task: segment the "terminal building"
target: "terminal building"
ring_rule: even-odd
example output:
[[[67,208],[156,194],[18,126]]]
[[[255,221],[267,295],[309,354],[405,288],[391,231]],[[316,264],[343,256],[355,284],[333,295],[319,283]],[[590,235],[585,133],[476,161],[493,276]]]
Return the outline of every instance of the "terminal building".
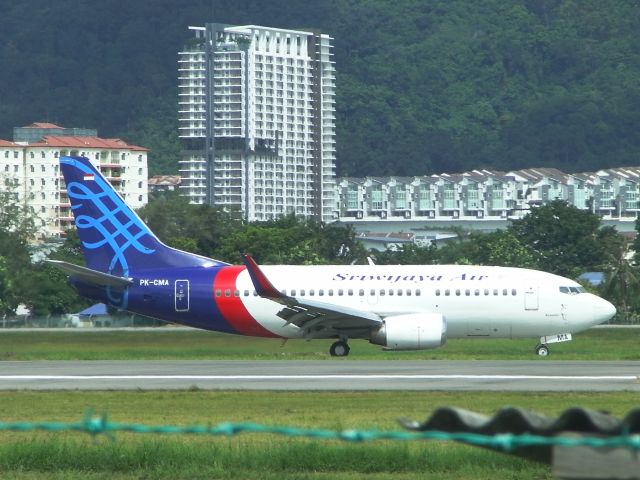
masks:
[[[25,127],[14,128],[13,140],[0,140],[0,189],[13,193],[19,201],[33,209],[39,238],[60,237],[74,222],[69,199],[59,165],[59,157],[81,155],[89,158],[132,208],[137,209],[147,204],[148,196],[147,148],[131,145],[120,139],[105,139],[97,136],[97,131],[93,129],[64,128],[50,123],[34,123]]]
[[[203,26],[188,27],[193,36],[178,55],[179,133],[183,148],[180,161],[181,192],[191,203],[208,204],[242,212],[246,220],[268,220],[289,214],[326,221],[335,220],[335,70],[330,36],[318,32],[272,28],[253,25],[237,26],[210,23]]]

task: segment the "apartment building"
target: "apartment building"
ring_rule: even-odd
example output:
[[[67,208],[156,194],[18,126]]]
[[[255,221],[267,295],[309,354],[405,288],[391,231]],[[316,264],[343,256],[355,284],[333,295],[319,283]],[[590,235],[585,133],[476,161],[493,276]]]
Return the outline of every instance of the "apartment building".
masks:
[[[346,178],[338,179],[335,192],[340,221],[352,223],[385,220],[505,220],[521,218],[534,208],[554,200],[562,200],[582,210],[587,210],[599,215],[605,220],[615,220],[621,222],[634,222],[640,210],[640,167],[622,167],[591,172],[567,174],[552,168],[534,168],[504,172],[485,170],[476,170],[459,174],[446,174],[418,177],[386,177]]]
[[[180,163],[181,191],[193,203],[204,203],[242,212],[247,220],[266,220],[288,214],[328,221],[335,219],[335,86],[335,74],[331,36],[317,32],[272,28],[254,25],[234,26],[211,23],[203,27],[188,27],[193,36],[178,55],[179,117],[179,134],[183,147]]]
[[[14,192],[17,198],[33,209],[39,236],[43,238],[59,236],[74,223],[69,199],[59,165],[59,157],[69,155],[80,155],[88,157],[133,209],[138,209],[148,202],[148,191],[147,148],[129,144],[120,139],[104,139],[97,136],[97,131],[90,129],[69,129],[48,123],[34,123],[28,126],[15,128],[13,141],[0,140],[0,189]]]

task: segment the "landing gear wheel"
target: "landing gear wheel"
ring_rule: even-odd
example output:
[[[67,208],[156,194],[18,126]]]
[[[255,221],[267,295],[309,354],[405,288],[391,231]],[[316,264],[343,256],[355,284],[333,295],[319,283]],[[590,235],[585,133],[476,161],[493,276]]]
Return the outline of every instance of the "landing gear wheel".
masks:
[[[342,341],[336,341],[331,345],[330,350],[330,355],[337,357],[345,357],[350,353],[350,348],[347,343],[348,342]]]
[[[535,350],[536,354],[539,356],[545,357],[549,355],[549,349],[547,345],[546,345],[540,344],[542,345],[538,345]]]

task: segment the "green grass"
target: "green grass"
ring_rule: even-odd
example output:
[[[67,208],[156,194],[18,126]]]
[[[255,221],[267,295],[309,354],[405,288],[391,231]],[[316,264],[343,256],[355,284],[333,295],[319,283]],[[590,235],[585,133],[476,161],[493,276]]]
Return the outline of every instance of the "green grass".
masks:
[[[102,437],[95,439],[79,433],[0,432],[0,479],[136,479],[249,478],[322,479],[326,478],[433,479],[550,479],[549,467],[504,455],[449,442],[398,442],[382,441],[360,444],[248,434],[230,438],[190,436],[156,436],[118,433],[113,441]],[[610,411],[619,417],[638,404],[634,392],[608,393],[525,393],[403,392],[210,392],[206,391],[156,392],[46,392],[15,391],[0,393],[0,421],[55,421],[74,422],[81,419],[86,408],[91,407],[97,412],[106,412],[113,422],[165,425],[214,424],[226,421],[337,429],[399,430],[395,418],[426,419],[437,406],[456,406],[491,415],[501,406],[515,405],[554,416],[572,405]]]
[[[179,331],[108,331],[100,332],[90,331],[31,332],[12,331],[8,329],[0,333],[0,360],[93,360],[196,359],[316,359],[330,359],[328,352],[332,340],[290,340],[283,345],[282,340],[235,336],[197,330]],[[536,359],[533,350],[537,342],[534,338],[513,340],[497,339],[467,339],[449,340],[445,346],[439,349],[414,352],[386,352],[363,340],[354,340],[350,342],[352,349],[348,360],[441,359],[467,360],[496,359]],[[593,329],[574,336],[572,342],[551,345],[551,360],[640,360],[640,329]]]

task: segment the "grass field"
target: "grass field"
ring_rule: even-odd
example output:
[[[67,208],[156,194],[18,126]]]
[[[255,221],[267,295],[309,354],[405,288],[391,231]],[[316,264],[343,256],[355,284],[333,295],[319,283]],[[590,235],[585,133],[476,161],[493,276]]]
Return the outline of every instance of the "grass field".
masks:
[[[0,330],[0,360],[84,360],[185,359],[325,359],[335,361],[401,359],[411,360],[448,359],[536,359],[533,351],[537,339],[519,339],[515,340],[467,339],[449,340],[445,346],[439,349],[414,352],[387,352],[363,340],[351,340],[351,355],[346,359],[331,359],[328,352],[332,340],[290,340],[284,344],[279,340],[235,336],[196,330],[183,330],[173,331],[169,328],[156,331],[89,331],[63,330],[59,332],[18,331]],[[574,336],[573,342],[550,345],[552,360],[640,360],[640,329],[593,329]]]
[[[74,433],[0,432],[0,479],[138,479],[249,478],[322,479],[326,478],[427,479],[543,479],[552,477],[547,466],[480,449],[447,442],[402,442],[381,441],[359,444],[248,434],[230,438],[181,436],[140,436],[118,433],[113,440]],[[501,406],[515,405],[554,416],[572,405],[610,411],[620,417],[638,403],[634,393],[501,393],[341,392],[172,392],[0,392],[0,421],[79,421],[89,406],[97,412],[107,412],[111,421],[163,425],[214,424],[229,421],[316,428],[398,430],[397,417],[425,420],[437,406],[456,406],[491,415]]]

